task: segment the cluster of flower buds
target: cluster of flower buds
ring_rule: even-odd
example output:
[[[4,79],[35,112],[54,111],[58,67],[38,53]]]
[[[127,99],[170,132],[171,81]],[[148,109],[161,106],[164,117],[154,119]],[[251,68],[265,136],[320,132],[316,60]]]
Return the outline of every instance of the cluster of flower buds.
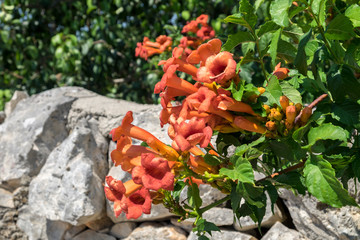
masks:
[[[142,43],[137,43],[137,46],[135,50],[135,54],[136,58],[138,56],[146,60],[150,57],[155,54],[160,54],[164,52],[165,51],[171,51],[172,42],[172,38],[168,36],[164,35],[161,35],[157,37],[155,42],[150,41],[148,37],[144,37],[144,38]]]

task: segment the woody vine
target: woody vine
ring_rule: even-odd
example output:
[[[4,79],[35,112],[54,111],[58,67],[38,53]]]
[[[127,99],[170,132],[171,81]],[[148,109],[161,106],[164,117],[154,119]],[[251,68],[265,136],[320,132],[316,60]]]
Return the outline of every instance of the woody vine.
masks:
[[[132,124],[133,119],[132,112],[127,113],[120,126],[111,131],[112,140],[117,142],[117,147],[111,154],[114,164],[132,174],[132,180],[124,183],[110,176],[106,177],[105,195],[113,203],[116,217],[124,212],[127,218],[136,218],[151,212],[151,204],[162,204],[182,219],[194,218],[194,230],[201,239],[207,239],[207,234],[220,229],[202,218],[204,212],[228,200],[237,219],[248,215],[260,225],[265,212],[267,194],[274,205],[278,197],[277,189],[282,188],[292,189],[297,194],[311,194],[320,201],[334,207],[359,206],[347,190],[348,179],[360,178],[359,130],[360,126],[360,66],[360,5],[328,1],[256,1],[254,5],[246,0],[240,0],[238,12],[224,19],[224,23],[239,25],[240,31],[226,37],[218,38],[209,23],[208,16],[204,14],[186,24],[182,29],[183,36],[174,39],[164,34],[153,41],[146,37],[136,46],[135,55],[147,60],[156,55],[170,57],[157,63],[164,69],[161,81],[156,84],[153,92],[159,96],[162,109],[160,116],[161,127],[167,127],[172,143],[167,145],[150,133]],[[199,193],[199,184],[208,184],[226,194],[224,198],[207,206],[203,206]],[[257,14],[265,10],[270,13],[266,21],[259,21]],[[180,201],[180,193],[187,187],[187,201]],[[143,141],[143,145],[132,145],[132,138]],[[263,174],[263,178],[255,179],[254,172]]]

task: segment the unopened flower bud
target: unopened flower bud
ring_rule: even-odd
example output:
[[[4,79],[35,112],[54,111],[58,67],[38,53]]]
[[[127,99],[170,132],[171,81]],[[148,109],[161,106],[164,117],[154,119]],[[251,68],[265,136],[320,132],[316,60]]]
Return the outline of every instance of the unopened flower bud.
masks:
[[[264,110],[265,108],[266,114],[269,114],[270,113],[270,109],[269,105],[263,105]]]
[[[269,122],[266,122],[266,126],[268,130],[273,131],[276,129],[276,125],[275,122],[271,121],[267,121]]]
[[[259,87],[258,90],[260,93],[259,95],[261,95],[265,92],[265,88],[261,87]]]
[[[291,125],[293,123],[297,114],[296,113],[296,107],[294,106],[288,106],[286,109],[286,117],[287,123],[288,121]]]
[[[300,103],[296,103],[295,106],[297,115],[298,114],[299,114],[302,108],[302,105]]]
[[[280,99],[280,104],[282,108],[282,109],[285,113],[286,108],[289,106],[289,99],[285,96],[281,96]]]
[[[302,109],[302,114],[300,118],[300,119],[302,123],[306,123],[312,114],[312,109],[309,107],[304,107],[303,111]]]
[[[281,120],[283,116],[281,112],[280,111],[276,111],[274,114],[274,119],[278,121],[280,121]]]

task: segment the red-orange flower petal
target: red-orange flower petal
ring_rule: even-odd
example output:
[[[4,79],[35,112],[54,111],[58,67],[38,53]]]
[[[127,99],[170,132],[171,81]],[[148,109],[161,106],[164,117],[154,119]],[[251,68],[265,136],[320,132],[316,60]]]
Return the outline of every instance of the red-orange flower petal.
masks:
[[[284,79],[288,77],[288,73],[290,72],[289,69],[285,68],[281,68],[281,63],[279,62],[275,68],[273,72],[273,76],[274,75],[279,79]]]

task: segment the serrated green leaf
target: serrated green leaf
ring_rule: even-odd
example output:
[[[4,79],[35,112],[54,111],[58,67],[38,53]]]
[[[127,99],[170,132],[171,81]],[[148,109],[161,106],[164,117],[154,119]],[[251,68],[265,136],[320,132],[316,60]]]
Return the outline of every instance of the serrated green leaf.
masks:
[[[318,19],[319,22],[324,29],[326,24],[325,21],[325,9],[326,1],[328,0],[313,0],[311,4],[311,8]]]
[[[277,157],[286,159],[288,161],[293,162],[297,162],[305,158],[306,156],[306,150],[302,149],[299,143],[296,142],[290,138],[288,139],[282,139],[274,140],[270,142],[270,146],[272,150],[276,155]],[[283,150],[286,149],[286,151]]]
[[[289,23],[288,10],[290,7],[292,3],[292,1],[288,0],[275,0],[277,1],[272,1],[270,7],[270,13],[274,22],[279,25],[283,27],[285,27],[289,26]]]
[[[358,79],[354,75],[353,70],[349,67],[345,65],[341,66],[333,65],[327,76],[328,88],[331,93],[333,98],[337,101],[344,101],[346,96],[350,97],[352,100],[357,101],[360,97],[360,83]]]
[[[257,31],[257,36],[260,37],[264,34],[269,32],[273,32],[279,29],[280,28],[277,24],[272,21],[269,21],[260,26],[260,28],[258,32]]]
[[[227,40],[225,44],[222,47],[222,51],[230,51],[238,45],[244,42],[248,42],[255,41],[255,40],[251,34],[252,33],[246,32],[239,32],[233,35],[229,35]]]
[[[305,76],[307,76],[307,65],[306,56],[305,47],[307,43],[310,39],[312,34],[312,29],[310,29],[300,40],[298,48],[298,51],[294,61],[294,65],[295,65],[299,72]]]
[[[177,181],[174,187],[174,189],[172,193],[173,194],[173,198],[178,201],[179,201],[180,197],[180,195],[182,191],[186,185],[186,183],[182,181],[178,181],[178,183]]]
[[[257,21],[257,17],[255,13],[255,10],[252,4],[247,0],[241,0],[239,3],[239,11],[242,15],[243,17],[248,23],[251,27],[251,28],[255,28],[254,27]]]
[[[188,201],[190,205],[191,206],[195,208],[200,208],[202,204],[202,199],[200,197],[199,193],[199,189],[197,185],[198,184],[193,184],[188,186],[188,191],[187,193],[188,197]]]
[[[298,42],[299,42],[299,40],[304,34],[304,33],[301,27],[294,23],[295,24],[292,24],[288,27],[283,29],[282,33],[283,35],[288,37],[292,39],[293,41]]]
[[[353,170],[354,174],[358,179],[359,182],[360,180],[360,158],[359,154],[357,154],[355,160],[352,162],[351,167]]]
[[[345,16],[342,14],[338,14],[329,24],[325,33],[326,38],[334,40],[347,40],[355,36],[352,23],[349,18]]]
[[[354,27],[360,27],[360,6],[358,4],[354,4],[352,5],[346,9],[345,14],[345,16],[349,18],[351,20]]]
[[[348,193],[341,184],[335,176],[335,171],[329,162],[325,160],[320,156],[311,155],[305,164],[304,172],[305,182],[309,192],[322,202],[327,204],[333,207],[340,207],[348,205],[357,206],[357,204],[354,199],[350,197]]]
[[[237,160],[233,160],[235,165],[234,169],[222,168],[220,169],[219,173],[228,177],[233,180],[237,180],[241,182],[252,183],[254,182],[254,175],[252,167],[250,163],[247,159],[240,157],[236,156],[232,156]]]
[[[303,184],[302,177],[300,173],[295,171],[291,171],[277,176],[273,179],[277,181],[277,182],[291,186],[293,189],[297,190],[300,194],[304,194],[306,193],[306,189],[304,185]]]
[[[263,201],[263,197],[267,198],[266,197],[263,193],[264,193],[264,188],[259,186],[253,185],[255,184],[245,183],[239,182],[236,188],[237,193],[242,197],[245,199],[246,203],[250,206],[250,205],[254,206],[258,208],[262,208],[265,207],[266,203],[266,198],[264,203]]]
[[[355,128],[360,128],[360,106],[358,103],[347,100],[348,101],[346,101],[342,103],[337,103],[333,104],[333,107],[332,114],[337,117],[339,121],[349,126],[351,126]]]
[[[216,166],[220,164],[222,162],[220,158],[212,154],[207,153],[206,155],[205,153],[204,159],[206,163],[212,166]]]
[[[279,80],[275,77],[271,77],[271,79],[270,79],[265,93],[268,92],[271,96],[274,99],[270,100],[275,103],[279,106],[280,106],[280,102],[279,101],[281,96],[283,95],[281,87],[279,83]]]
[[[278,57],[282,59],[287,62],[293,62],[296,56],[296,53],[297,49],[290,43],[286,41],[284,41],[280,39],[278,43],[277,53],[277,57]]]
[[[280,84],[283,94],[289,98],[290,100],[291,101],[296,104],[297,103],[303,104],[302,103],[302,98],[300,92],[288,83],[289,82],[282,81]]]
[[[326,123],[318,127],[313,128],[309,131],[308,136],[308,146],[312,146],[313,145],[319,140],[337,140],[345,142],[347,142],[349,135],[348,131],[347,131],[339,126],[336,126],[330,123]]]
[[[273,35],[270,46],[268,51],[270,55],[271,59],[272,66],[275,67],[275,63],[277,54],[278,43],[280,38],[282,28],[281,30],[281,28],[277,30]]]

